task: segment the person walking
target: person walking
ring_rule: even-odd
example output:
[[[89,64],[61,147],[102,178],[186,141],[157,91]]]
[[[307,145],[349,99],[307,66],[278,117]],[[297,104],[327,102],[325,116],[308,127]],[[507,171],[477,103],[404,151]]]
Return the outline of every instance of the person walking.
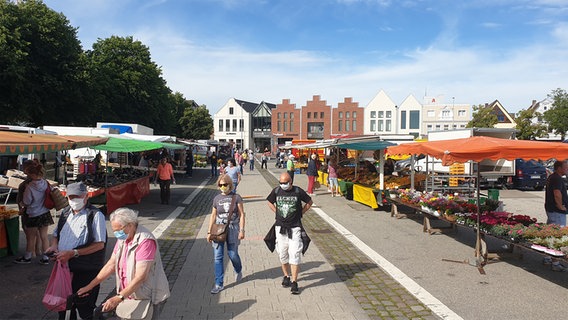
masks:
[[[133,299],[140,300],[149,300],[153,307],[152,319],[158,319],[160,310],[156,306],[166,300],[170,295],[169,283],[163,268],[158,242],[150,230],[139,224],[137,211],[127,208],[118,208],[110,216],[110,224],[117,241],[110,258],[94,279],[76,292],[80,296],[90,296],[93,289],[112,275],[115,275],[116,283],[116,294],[103,302],[102,311],[107,312],[114,310],[124,301]]]
[[[233,159],[228,159],[227,162],[228,166],[225,169],[225,174],[229,176],[231,178],[233,185],[233,191],[236,192],[238,184],[240,183],[242,177],[238,167],[235,164],[235,160]]]
[[[265,148],[263,153],[261,157],[261,168],[267,169],[267,163],[270,156],[270,152],[269,152],[268,148]]]
[[[227,247],[227,254],[232,264],[235,275],[235,282],[241,281],[242,277],[242,263],[238,251],[240,240],[244,239],[245,235],[245,215],[242,197],[234,192],[233,183],[232,179],[227,175],[223,175],[218,178],[217,184],[222,193],[214,197],[207,236],[207,241],[212,244],[213,248],[214,260],[215,286],[210,290],[211,294],[216,294],[220,292],[224,289],[224,265],[223,261],[224,255],[224,248]],[[222,224],[228,224],[227,238],[226,242],[213,242],[211,236],[211,231],[214,224]]]
[[[160,163],[157,168],[156,176],[160,186],[160,194],[161,204],[169,204],[170,198],[170,186],[173,182],[175,185],[175,179],[172,165],[168,162],[166,157],[161,159]]]
[[[286,166],[287,172],[289,175],[291,179],[291,183],[293,183],[294,179],[295,169],[294,159],[294,155],[290,154],[286,162]]]
[[[252,171],[254,170],[255,160],[253,149],[249,149],[248,156],[249,162],[250,160],[250,165],[249,169]]]
[[[88,192],[86,187],[81,181],[67,185],[66,195],[70,205],[62,210],[57,227],[53,232],[51,245],[48,249],[48,253],[53,253],[53,257],[60,262],[67,263],[72,274],[72,291],[76,292],[91,282],[103,267],[105,258],[105,248],[107,239],[105,217],[101,211],[88,203]],[[77,310],[81,319],[92,319],[96,301],[101,286],[97,285],[92,288],[89,296],[79,297],[71,310],[71,319],[77,319]],[[59,313],[59,320],[65,319],[65,310]]]
[[[308,188],[307,192],[310,196],[314,196],[314,185],[317,177],[319,177],[318,168],[318,164],[317,155],[313,153],[310,157],[310,158],[306,172],[306,174],[308,178]]]
[[[39,263],[45,265],[49,264],[49,259],[46,254],[49,247],[48,227],[54,223],[50,210],[44,206],[44,199],[51,190],[48,182],[44,178],[45,171],[42,164],[36,159],[32,160],[27,160],[24,164],[24,170],[29,180],[24,181],[25,188],[19,204],[22,214],[22,225],[26,238],[26,249],[25,254],[12,262],[19,264],[30,264],[36,249],[36,243],[41,243],[41,253]]]
[[[192,177],[194,161],[193,152],[191,148],[187,150],[186,157],[186,174],[188,177]]]
[[[337,161],[333,158],[329,160],[328,165],[328,179],[330,190],[332,197],[334,197],[339,194],[338,176],[337,173]]]
[[[554,171],[548,178],[546,183],[545,198],[545,208],[547,216],[547,224],[556,224],[562,227],[566,226],[566,217],[568,213],[568,193],[562,176],[568,173],[568,162],[558,160],[553,164]],[[550,264],[553,271],[564,272],[568,270],[560,262],[548,256],[544,258],[543,263],[547,265]]]
[[[301,255],[303,247],[303,243],[301,238],[302,226],[301,220],[304,213],[308,211],[313,203],[311,197],[301,188],[293,185],[291,177],[288,173],[281,173],[279,180],[280,186],[273,189],[267,198],[269,208],[275,213],[275,217],[276,249],[278,253],[284,277],[281,286],[290,288],[292,294],[299,294],[298,277],[300,270]]]
[[[209,162],[211,165],[211,177],[217,177],[218,175],[218,169],[217,156],[215,152],[211,151],[209,151],[209,157],[208,155]]]

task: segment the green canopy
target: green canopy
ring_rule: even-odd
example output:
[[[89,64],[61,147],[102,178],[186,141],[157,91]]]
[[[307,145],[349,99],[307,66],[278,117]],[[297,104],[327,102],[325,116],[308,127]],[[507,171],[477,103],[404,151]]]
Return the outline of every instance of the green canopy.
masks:
[[[159,149],[163,147],[162,144],[163,143],[146,141],[127,139],[122,139],[118,138],[110,137],[108,141],[104,144],[92,147],[90,148],[97,150],[101,150],[113,152],[138,152]]]
[[[185,149],[186,147],[185,145],[175,144],[174,143],[160,142],[160,143],[164,148],[176,150],[179,149]]]
[[[340,141],[332,146],[336,147],[354,150],[380,150],[385,149],[390,146],[394,146],[397,144],[386,141],[373,140],[375,141],[357,141],[349,142],[345,141],[345,142]]]

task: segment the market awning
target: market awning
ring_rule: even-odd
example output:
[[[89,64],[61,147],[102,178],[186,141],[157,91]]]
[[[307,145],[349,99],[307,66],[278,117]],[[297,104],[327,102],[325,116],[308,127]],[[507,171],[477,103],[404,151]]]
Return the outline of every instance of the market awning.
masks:
[[[105,143],[109,138],[77,136],[64,136],[44,134],[35,134],[15,132],[0,131],[0,155],[14,155],[32,153],[44,153],[53,152],[97,145]]]
[[[90,148],[97,150],[101,150],[115,152],[139,152],[151,150],[159,149],[163,147],[161,143],[155,142],[137,140],[127,139],[122,139],[118,138],[110,137],[106,143],[104,144],[92,147]]]
[[[503,139],[484,136],[477,136],[468,138],[402,144],[397,146],[389,147],[387,151],[389,155],[394,154],[426,154],[435,158],[442,160],[442,164],[447,166],[456,163],[463,163],[470,160],[479,162],[486,159],[493,160],[505,159],[510,160],[521,158],[526,160],[533,159],[547,160],[552,158],[564,160],[568,158],[568,143],[534,141],[530,140],[519,140]]]
[[[374,140],[376,141],[343,141],[345,142],[340,141],[332,146],[336,147],[354,150],[382,150],[388,148],[386,147],[394,146],[397,144],[386,141]]]
[[[160,143],[164,148],[169,149],[176,150],[185,149],[186,147],[186,146],[178,144],[164,142],[160,142]]]

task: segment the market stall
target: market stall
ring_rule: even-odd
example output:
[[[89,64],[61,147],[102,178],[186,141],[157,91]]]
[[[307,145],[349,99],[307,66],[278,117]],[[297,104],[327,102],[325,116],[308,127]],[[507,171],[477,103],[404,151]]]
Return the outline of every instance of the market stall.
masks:
[[[496,160],[502,159],[511,160],[519,158],[527,160],[532,159],[538,159],[545,160],[554,158],[559,159],[568,159],[568,144],[561,143],[503,139],[481,136],[467,138],[428,142],[402,144],[398,146],[389,147],[388,154],[426,154],[442,161],[443,165],[449,166],[455,163],[461,163],[469,161],[479,162],[485,159]],[[482,267],[487,263],[488,253],[484,238],[486,234],[491,235],[486,228],[484,230],[482,221],[488,221],[486,215],[491,214],[490,210],[486,213],[480,210],[481,205],[479,187],[479,170],[476,178],[477,196],[476,200],[477,210],[474,215],[475,222],[473,226],[476,230],[475,261],[474,265],[483,271]],[[535,237],[524,239],[530,244],[525,247],[541,252],[533,246],[549,243],[557,243],[547,252],[542,252],[556,256],[564,256],[567,252],[558,251],[563,244],[562,240],[556,241],[559,237],[554,237],[541,241]],[[542,234],[539,226],[518,224],[518,228],[533,228],[533,234]],[[524,234],[523,230],[511,232],[505,228],[503,232],[510,238],[514,234]],[[556,235],[561,235],[560,239],[564,238],[564,231],[568,236],[568,228],[564,228]],[[500,220],[491,217],[491,223]],[[509,213],[507,219],[513,215]],[[491,226],[491,230],[496,229]],[[529,241],[538,241],[532,243]]]

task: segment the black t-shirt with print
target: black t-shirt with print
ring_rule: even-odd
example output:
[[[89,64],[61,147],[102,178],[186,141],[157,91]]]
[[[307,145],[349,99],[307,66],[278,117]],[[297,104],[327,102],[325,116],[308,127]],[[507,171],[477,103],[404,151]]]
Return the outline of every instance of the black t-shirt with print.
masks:
[[[273,189],[266,199],[276,207],[276,226],[299,227],[300,225],[300,221],[302,217],[302,202],[307,203],[311,201],[311,197],[301,188],[294,186],[288,190],[283,190],[280,186]]]

